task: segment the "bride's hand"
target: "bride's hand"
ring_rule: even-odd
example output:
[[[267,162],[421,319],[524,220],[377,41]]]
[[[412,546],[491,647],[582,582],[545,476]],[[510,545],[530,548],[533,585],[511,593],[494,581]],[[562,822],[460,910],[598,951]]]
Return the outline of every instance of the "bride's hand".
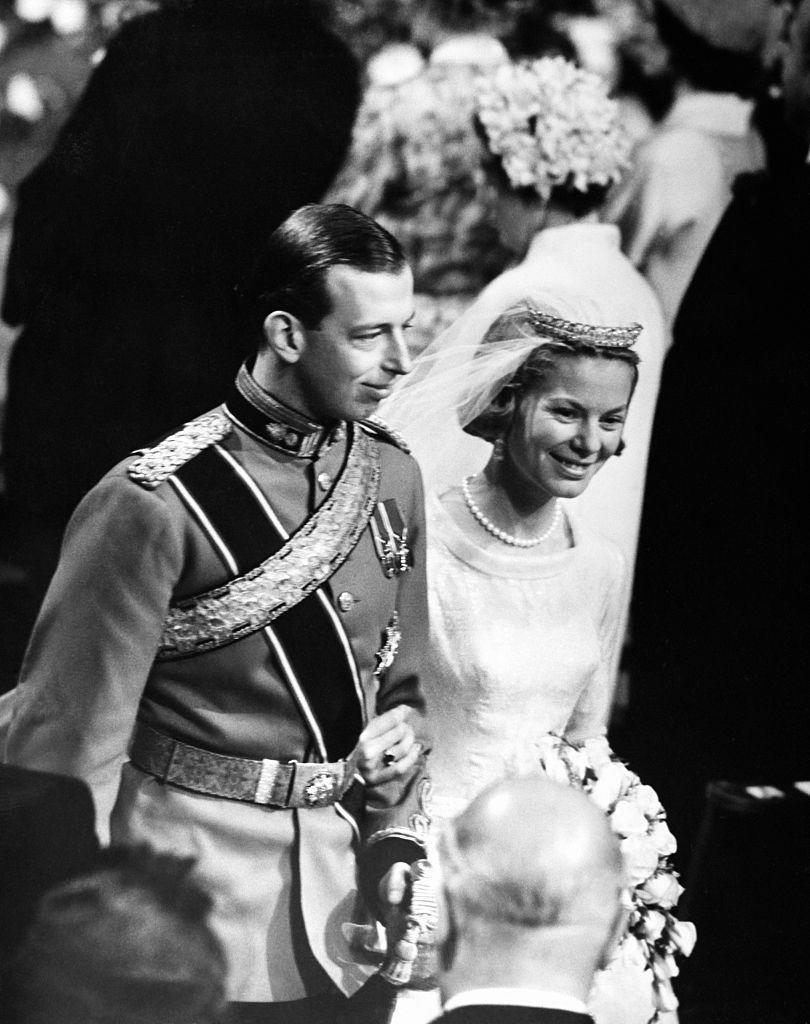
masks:
[[[367,785],[378,785],[407,774],[417,761],[422,747],[416,740],[415,732],[408,720],[412,709],[406,705],[399,705],[374,718],[362,732],[357,745],[357,768]]]

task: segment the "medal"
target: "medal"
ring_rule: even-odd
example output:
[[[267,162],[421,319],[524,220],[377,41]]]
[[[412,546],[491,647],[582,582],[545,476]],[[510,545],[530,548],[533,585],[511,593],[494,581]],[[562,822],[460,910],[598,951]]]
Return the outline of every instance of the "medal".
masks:
[[[370,525],[376,551],[386,578],[402,575],[411,569],[411,554],[408,544],[408,529],[403,520],[395,501],[391,498],[377,504]]]
[[[383,646],[376,652],[377,665],[374,670],[374,676],[379,678],[393,663],[399,648],[401,637],[401,631],[399,627],[399,616],[395,610],[385,630]]]

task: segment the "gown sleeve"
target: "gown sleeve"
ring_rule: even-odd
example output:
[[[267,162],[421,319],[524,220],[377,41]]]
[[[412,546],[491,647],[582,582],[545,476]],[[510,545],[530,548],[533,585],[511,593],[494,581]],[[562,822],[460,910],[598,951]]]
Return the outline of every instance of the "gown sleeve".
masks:
[[[613,692],[623,640],[622,624],[628,583],[625,559],[618,549],[611,548],[610,558],[607,562],[602,580],[602,599],[597,611],[596,627],[598,635],[600,655],[599,662],[578,701],[566,726],[566,739],[579,744],[588,738],[605,735],[613,697]]]

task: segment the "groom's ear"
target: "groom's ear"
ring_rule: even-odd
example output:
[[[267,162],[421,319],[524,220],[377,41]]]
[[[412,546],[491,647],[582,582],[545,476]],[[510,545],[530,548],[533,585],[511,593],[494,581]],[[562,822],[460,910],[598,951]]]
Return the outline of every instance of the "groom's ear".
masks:
[[[277,310],[270,313],[265,319],[263,325],[266,346],[271,351],[284,363],[293,364],[299,360],[306,346],[307,341],[306,330],[300,320],[294,315],[282,310]]]

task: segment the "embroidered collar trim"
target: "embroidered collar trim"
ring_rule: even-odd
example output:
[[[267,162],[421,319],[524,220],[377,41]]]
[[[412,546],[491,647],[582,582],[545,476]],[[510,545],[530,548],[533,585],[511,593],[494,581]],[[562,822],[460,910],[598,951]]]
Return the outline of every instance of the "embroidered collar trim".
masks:
[[[341,424],[325,426],[310,419],[278,400],[258,384],[245,364],[240,368],[233,388],[225,404],[225,409],[230,418],[258,440],[277,450],[294,457],[309,459],[319,457],[333,444],[345,436],[345,427]]]

